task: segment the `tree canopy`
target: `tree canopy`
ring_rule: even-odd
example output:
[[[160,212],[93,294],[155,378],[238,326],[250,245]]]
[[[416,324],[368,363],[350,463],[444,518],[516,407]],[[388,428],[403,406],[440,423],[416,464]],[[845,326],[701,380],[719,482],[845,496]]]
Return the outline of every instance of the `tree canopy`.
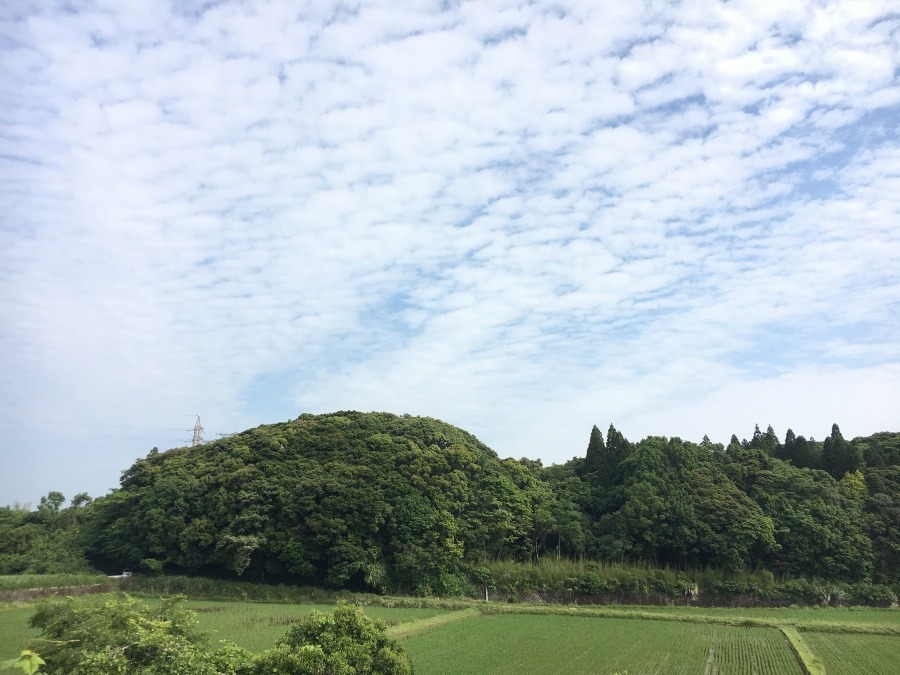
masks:
[[[14,507],[0,508],[0,572],[69,571],[91,564],[111,572],[127,568],[387,592],[450,594],[464,591],[484,561],[532,561],[545,556],[639,562],[680,569],[767,570],[777,574],[849,581],[900,582],[900,508],[900,433],[883,433],[847,441],[836,424],[824,443],[788,431],[781,444],[771,426],[742,441],[734,435],[727,447],[704,440],[698,444],[677,438],[649,437],[631,443],[611,424],[605,437],[595,425],[588,436],[585,453],[563,464],[544,467],[539,461],[503,459],[471,434],[436,419],[378,413],[338,412],[262,426],[210,443],[148,454],[123,472],[120,488],[95,500],[82,493],[65,509],[63,495],[50,492],[34,512]]]

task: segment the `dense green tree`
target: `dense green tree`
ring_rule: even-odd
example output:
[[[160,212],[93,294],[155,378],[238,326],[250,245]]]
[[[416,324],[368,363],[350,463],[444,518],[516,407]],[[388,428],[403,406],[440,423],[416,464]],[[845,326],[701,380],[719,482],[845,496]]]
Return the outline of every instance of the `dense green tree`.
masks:
[[[598,522],[601,552],[608,557],[627,557],[680,566],[713,565],[736,569],[752,562],[754,556],[774,546],[772,523],[752,501],[731,483],[716,459],[698,446],[681,440],[650,437],[637,444],[622,464],[624,477],[623,502],[618,508],[603,515]]]
[[[61,508],[66,499],[61,493],[54,491],[41,498],[39,509],[33,512],[19,506],[0,507],[0,574],[40,573],[69,573],[90,572],[90,567],[84,555],[84,547],[81,535],[82,521],[86,515],[82,507]]]
[[[867,499],[865,508],[869,516],[868,525],[868,534],[871,539],[875,557],[875,579],[880,582],[894,584],[900,582],[900,464],[892,466],[888,466],[871,469],[866,473]]]
[[[145,566],[183,572],[240,575],[251,579],[300,582],[361,589],[445,592],[459,583],[464,558],[533,558],[549,536],[548,515],[553,493],[529,467],[512,460],[503,460],[469,434],[433,419],[374,413],[345,412],[326,415],[304,415],[290,423],[263,426],[210,444],[161,452],[138,461],[123,474],[121,490],[92,504],[90,553],[98,564],[112,568]]]
[[[788,429],[785,438],[784,444],[779,446],[775,456],[785,461],[789,462],[798,468],[820,468],[820,457],[817,452],[817,448],[814,442],[810,443],[804,436],[797,436],[792,429]]]
[[[599,473],[601,469],[606,448],[602,433],[595,424],[591,431],[583,467],[585,475],[593,474],[595,475]]]
[[[797,437],[793,430],[790,428],[786,431],[784,443],[780,447],[780,451],[777,455],[778,458],[790,462],[796,466],[798,466],[795,456]]]
[[[57,491],[51,491],[48,495],[41,497],[38,508],[38,515],[45,521],[53,521],[59,513],[62,505],[65,501],[64,495]]]
[[[689,477],[696,524],[696,543],[693,550],[693,561],[700,565],[721,568],[734,571],[759,563],[765,554],[777,548],[774,524],[771,518],[763,513],[758,505],[729,480],[721,466],[711,462],[698,462],[690,472]]]
[[[623,478],[622,463],[627,457],[631,449],[631,445],[623,435],[611,423],[608,431],[605,452],[602,456],[600,467],[600,484],[607,488],[622,483]]]
[[[837,424],[833,424],[830,436],[824,442],[822,448],[821,467],[836,479],[840,479],[844,474],[855,471],[862,465],[862,456],[861,449],[856,446],[851,446],[843,437]]]
[[[733,457],[726,468],[737,486],[753,500],[774,523],[777,547],[765,555],[763,562],[773,571],[829,579],[862,580],[871,576],[873,561],[871,543],[864,533],[864,517],[857,503],[842,493],[834,479],[822,471],[797,468],[757,450],[747,450]]]
[[[772,456],[779,454],[779,445],[777,437],[771,425],[768,426],[765,433],[761,432],[758,425],[756,425],[753,436],[749,445],[751,449],[756,449],[761,450]]]
[[[706,438],[698,445],[677,438],[649,437],[633,445],[611,424],[606,436],[593,426],[586,456],[545,468],[540,461],[503,459],[466,432],[433,419],[377,413],[340,412],[326,415],[306,415],[287,423],[262,426],[209,444],[150,453],[123,472],[121,488],[95,501],[82,492],[64,509],[64,495],[51,491],[34,512],[18,507],[0,508],[0,573],[86,571],[85,551],[100,569],[117,572],[126,568],[321,585],[337,588],[443,594],[463,592],[470,571],[494,560],[534,561],[542,557],[595,557],[680,567],[763,568],[782,574],[851,581],[871,578],[895,584],[900,563],[898,488],[893,471],[900,463],[900,434],[883,433],[846,442],[836,424],[824,445],[789,431],[780,445],[771,426],[742,443],[733,435],[727,449]]]
[[[791,459],[796,467],[801,468],[818,468],[820,463],[820,458],[816,452],[816,448],[815,444],[808,441],[803,435],[796,437],[793,446],[793,450]]]
[[[87,492],[82,492],[77,494],[72,498],[71,503],[71,507],[77,509],[89,505],[93,500]]]
[[[557,559],[563,556],[579,558],[593,545],[589,519],[587,513],[591,491],[587,483],[579,478],[574,462],[542,468],[540,476],[548,484],[553,493],[554,499],[550,507],[554,523],[554,529],[548,535],[545,550],[551,550]]]
[[[851,441],[854,450],[859,452],[865,467],[877,468],[900,465],[900,433],[880,432],[865,438],[856,438]]]

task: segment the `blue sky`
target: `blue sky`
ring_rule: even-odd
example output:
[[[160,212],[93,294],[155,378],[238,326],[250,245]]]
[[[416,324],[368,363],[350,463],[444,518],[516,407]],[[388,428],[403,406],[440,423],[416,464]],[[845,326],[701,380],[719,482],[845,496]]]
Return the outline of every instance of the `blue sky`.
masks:
[[[726,442],[732,433],[750,437],[755,423],[822,439],[837,421],[847,437],[900,429],[900,148],[898,142],[900,18],[885,2],[434,2],[29,2],[12,0],[0,8],[0,455],[0,503],[32,502],[51,490],[105,494],[137,456],[188,443],[195,415],[200,415],[208,438],[313,411],[374,410],[433,416],[463,427],[504,455],[560,462],[584,453],[591,426],[614,424],[631,440],[655,433]]]

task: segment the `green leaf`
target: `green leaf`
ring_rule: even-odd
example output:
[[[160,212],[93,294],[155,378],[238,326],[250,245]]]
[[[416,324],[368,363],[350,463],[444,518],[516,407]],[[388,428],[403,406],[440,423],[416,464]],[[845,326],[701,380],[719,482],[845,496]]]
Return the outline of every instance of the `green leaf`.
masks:
[[[0,662],[0,669],[19,668],[28,675],[32,675],[39,670],[40,666],[45,664],[45,661],[37,654],[30,650],[25,649],[21,652],[20,656],[6,661]]]

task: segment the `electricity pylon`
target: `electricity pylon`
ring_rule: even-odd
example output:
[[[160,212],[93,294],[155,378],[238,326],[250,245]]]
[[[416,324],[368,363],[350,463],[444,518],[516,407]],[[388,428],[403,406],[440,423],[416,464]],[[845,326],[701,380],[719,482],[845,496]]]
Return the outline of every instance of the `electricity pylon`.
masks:
[[[203,441],[202,435],[203,431],[199,415],[198,414],[196,421],[193,432],[193,436],[191,445],[196,446],[202,443]]]

